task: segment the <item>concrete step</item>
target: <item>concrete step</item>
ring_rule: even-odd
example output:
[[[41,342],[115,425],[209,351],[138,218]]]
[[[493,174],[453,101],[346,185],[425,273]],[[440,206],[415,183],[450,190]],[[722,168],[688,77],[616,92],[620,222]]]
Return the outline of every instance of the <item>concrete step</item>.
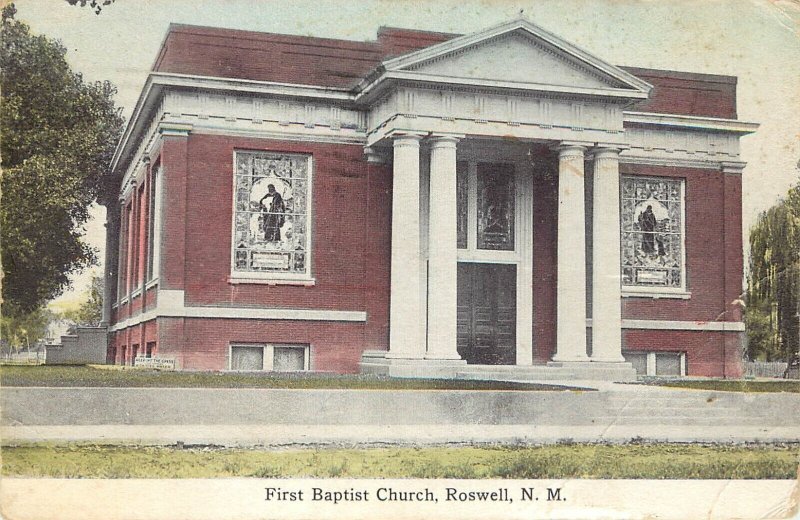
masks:
[[[562,381],[575,379],[574,373],[570,369],[539,366],[522,367],[514,366],[492,366],[491,368],[475,367],[466,367],[457,371],[456,378],[460,379],[479,380],[520,381],[527,381],[531,382],[560,380]]]
[[[676,416],[641,416],[627,415],[613,416],[603,415],[605,416],[588,417],[584,424],[603,424],[626,425],[663,425],[664,427],[677,426],[735,426],[740,425],[769,427],[773,425],[763,418],[738,416],[730,417],[717,417],[686,415]]]
[[[699,416],[714,417],[718,418],[723,417],[737,416],[741,415],[740,410],[733,408],[710,408],[706,409],[697,407],[654,408],[636,407],[629,407],[617,408],[609,407],[605,411],[609,415],[619,415],[649,417],[663,417],[686,416],[694,417]]]

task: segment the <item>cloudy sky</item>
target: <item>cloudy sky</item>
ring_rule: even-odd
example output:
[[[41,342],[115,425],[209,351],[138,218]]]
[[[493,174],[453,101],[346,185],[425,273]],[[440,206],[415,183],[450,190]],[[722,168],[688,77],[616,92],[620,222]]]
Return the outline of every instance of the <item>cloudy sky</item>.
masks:
[[[470,33],[517,16],[521,9],[535,23],[613,64],[731,75],[738,76],[738,118],[762,124],[757,134],[742,139],[742,158],[749,163],[744,175],[744,233],[761,211],[774,203],[798,179],[800,155],[800,4],[795,0],[568,0],[348,0],[117,0],[98,16],[89,9],[70,6],[63,0],[17,0],[18,18],[28,23],[34,32],[60,39],[68,50],[67,58],[74,70],[82,72],[88,80],[111,80],[119,89],[117,100],[127,118],[132,110],[170,22],[358,40],[373,40],[380,25],[448,32]],[[87,229],[92,244],[103,250],[103,210],[96,211],[98,218]],[[72,299],[84,289],[88,274],[75,278],[75,290],[64,296]]]

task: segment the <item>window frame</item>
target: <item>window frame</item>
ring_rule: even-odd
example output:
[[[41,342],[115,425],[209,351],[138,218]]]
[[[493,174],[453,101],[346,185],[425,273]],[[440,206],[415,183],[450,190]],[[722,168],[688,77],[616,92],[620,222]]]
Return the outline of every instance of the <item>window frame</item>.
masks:
[[[314,163],[312,154],[304,152],[288,152],[277,150],[235,149],[233,154],[232,173],[232,192],[231,205],[232,211],[230,241],[230,270],[229,283],[263,283],[313,285],[315,281],[313,274],[313,183]],[[236,219],[237,211],[236,207],[237,171],[238,159],[240,155],[283,155],[303,157],[307,160],[306,190],[306,233],[305,244],[306,268],[305,273],[242,271],[236,270],[236,245],[235,241],[236,231]]]
[[[254,372],[247,370],[237,370],[232,368],[232,353],[234,348],[263,348],[262,366],[261,370],[254,370],[258,372],[266,372],[289,373],[299,371],[274,371],[274,356],[275,348],[285,348],[302,349],[304,357],[304,368],[299,372],[305,372],[310,371],[310,355],[311,349],[310,344],[276,343],[257,343],[237,342],[228,344],[228,353],[227,370],[235,372]]]
[[[687,278],[686,223],[686,189],[687,179],[682,177],[630,174],[620,174],[620,210],[619,237],[621,250],[623,243],[623,220],[622,216],[623,206],[623,183],[626,178],[635,179],[640,179],[679,181],[680,185],[681,220],[680,233],[681,261],[681,287],[672,287],[653,285],[628,285],[624,284],[622,251],[620,251],[619,268],[622,297],[646,297],[687,299],[691,297]]]

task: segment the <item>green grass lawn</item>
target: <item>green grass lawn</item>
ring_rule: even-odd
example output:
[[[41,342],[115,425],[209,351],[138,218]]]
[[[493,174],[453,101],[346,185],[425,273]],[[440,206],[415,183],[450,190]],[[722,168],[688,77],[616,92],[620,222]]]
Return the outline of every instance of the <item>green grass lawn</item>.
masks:
[[[2,448],[2,475],[22,477],[93,478],[214,478],[237,477],[286,478],[298,477],[327,478],[447,478],[465,479],[496,478],[521,479],[603,478],[620,479],[792,479],[797,477],[800,444],[742,446],[682,444],[638,444],[616,445],[588,444],[562,444],[531,447],[471,447],[270,450],[246,449],[196,448],[34,444]]]
[[[135,369],[103,369],[84,366],[40,366],[0,366],[0,384],[5,386],[94,387],[178,387],[201,388],[269,388],[292,389],[361,389],[384,390],[511,390],[534,391],[561,391],[568,388],[562,386],[528,383],[432,379],[404,379],[362,375],[346,375],[311,373],[297,374],[210,372],[177,372]]]
[[[770,392],[787,392],[796,393],[800,392],[800,380],[785,380],[765,381],[743,380],[683,380],[679,381],[668,381],[656,382],[650,383],[670,387],[694,389],[726,391],[743,392],[755,392],[759,393]]]

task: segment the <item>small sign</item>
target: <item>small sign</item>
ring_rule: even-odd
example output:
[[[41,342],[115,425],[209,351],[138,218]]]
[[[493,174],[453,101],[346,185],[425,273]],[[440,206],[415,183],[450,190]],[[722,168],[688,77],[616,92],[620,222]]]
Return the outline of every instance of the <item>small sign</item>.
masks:
[[[645,283],[655,285],[666,285],[667,281],[667,272],[663,270],[643,270],[641,269],[637,271],[637,283]]]
[[[252,267],[256,269],[283,270],[287,270],[289,267],[289,254],[285,253],[252,252]]]
[[[134,360],[134,367],[159,369],[170,370],[175,370],[176,364],[174,358],[154,357],[137,356]]]

